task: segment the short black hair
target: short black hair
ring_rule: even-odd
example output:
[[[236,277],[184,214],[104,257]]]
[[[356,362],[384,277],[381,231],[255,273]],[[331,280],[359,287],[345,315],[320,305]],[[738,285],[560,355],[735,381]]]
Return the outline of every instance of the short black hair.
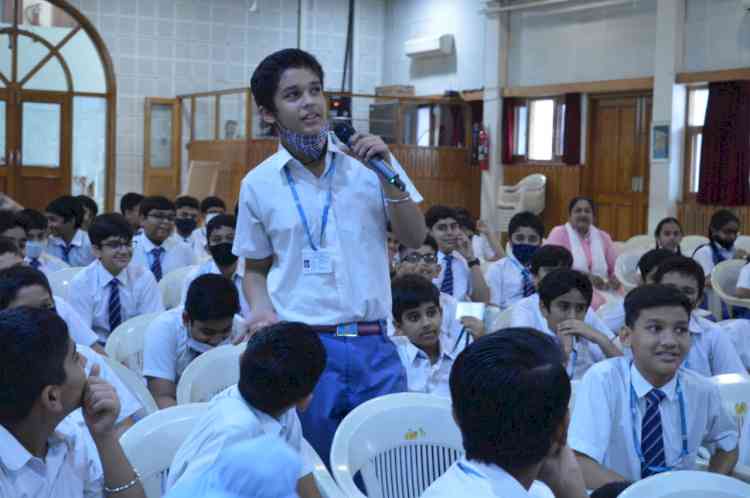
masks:
[[[677,225],[682,233],[682,227],[680,223],[676,218],[672,217],[668,217],[659,221],[656,227],[654,232],[654,236],[658,244],[658,239],[663,226],[669,223],[673,223]]]
[[[283,73],[289,68],[302,68],[309,69],[318,76],[322,86],[324,82],[324,72],[321,65],[313,55],[300,49],[288,48],[276,52],[263,59],[254,71],[251,80],[251,90],[258,107],[262,107],[275,114],[276,110],[274,102],[274,97]]]
[[[200,208],[200,204],[197,198],[190,196],[186,195],[182,196],[176,198],[174,203],[175,209],[179,209],[183,207],[193,208],[197,210],[201,209]]]
[[[561,350],[552,337],[530,328],[509,328],[480,338],[466,348],[457,358],[450,373],[450,388],[455,418],[463,436],[463,444],[467,458],[500,466],[505,469],[529,467],[543,460],[551,447],[555,434],[564,422],[571,393],[570,381],[564,368]]]
[[[407,311],[418,307],[422,304],[428,302],[440,307],[440,291],[430,280],[419,274],[406,274],[393,280],[391,287],[392,293],[392,307],[393,319],[400,324],[403,314]]]
[[[14,266],[0,271],[0,310],[7,309],[11,302],[15,300],[20,290],[27,287],[35,286],[42,286],[52,297],[52,292],[47,277],[40,271],[29,266]]]
[[[662,262],[675,256],[675,253],[669,250],[661,248],[656,248],[648,251],[642,255],[637,264],[639,270],[644,283],[647,276],[662,263]]]
[[[586,201],[590,206],[593,213],[597,212],[596,211],[596,207],[594,202],[591,198],[584,196],[575,196],[569,203],[568,208],[568,212],[571,213],[575,206],[579,201]]]
[[[689,318],[692,310],[692,306],[688,298],[680,291],[672,287],[659,284],[647,284],[635,288],[627,294],[624,301],[625,315],[625,322],[628,327],[632,328],[643,310],[660,307],[675,306],[683,307]]]
[[[0,254],[12,253],[22,257],[23,255],[15,240],[8,237],[0,236]]]
[[[185,302],[184,309],[192,321],[202,321],[217,320],[232,317],[240,311],[239,295],[234,283],[222,275],[214,274],[204,274],[193,280],[189,285]]]
[[[431,235],[427,234],[423,243],[422,242],[422,246],[426,245],[433,249],[437,253],[439,249],[436,241]],[[408,249],[405,245],[399,243],[399,252],[401,253]]]
[[[534,230],[542,240],[544,236],[544,225],[541,219],[536,215],[530,212],[525,211],[516,214],[512,217],[509,223],[508,232],[509,237],[513,235],[517,230],[523,227],[528,227]]]
[[[621,482],[612,482],[598,488],[591,493],[590,498],[616,498],[626,489],[633,483],[631,482],[623,481]]]
[[[110,237],[117,237],[129,241],[133,238],[133,233],[129,223],[123,215],[118,213],[107,213],[95,217],[92,222],[88,233],[92,245],[100,248],[103,241]]]
[[[475,220],[469,216],[464,215],[457,211],[457,221],[462,228],[468,229],[475,233],[477,232],[477,225]]]
[[[209,239],[213,231],[219,228],[224,227],[229,227],[236,230],[236,218],[234,215],[226,214],[219,214],[212,218],[206,225],[206,238]]]
[[[713,213],[711,217],[709,225],[708,232],[709,239],[711,239],[711,232],[715,230],[720,230],[726,225],[731,222],[734,222],[740,224],[740,220],[735,214],[730,211],[726,209],[721,209]]]
[[[92,213],[92,217],[94,217],[98,214],[99,210],[98,205],[95,200],[87,196],[83,195],[79,195],[75,197],[81,204],[84,208],[88,209]]]
[[[573,258],[571,253],[566,247],[555,245],[545,245],[536,250],[532,256],[530,262],[530,272],[534,275],[538,275],[540,268],[572,268],[573,262]]]
[[[120,201],[120,213],[124,214],[128,211],[135,209],[141,203],[144,198],[144,196],[138,193],[132,192],[124,194]]]
[[[17,227],[23,229],[26,233],[28,230],[28,225],[24,219],[18,215],[18,213],[13,211],[7,210],[0,210],[0,233],[4,233],[5,231],[10,230]]]
[[[451,218],[458,222],[456,210],[450,207],[442,205],[434,205],[429,208],[425,214],[425,222],[428,229],[432,229],[435,224],[441,220]]]
[[[545,308],[549,310],[553,301],[559,297],[573,290],[578,290],[586,301],[589,307],[591,304],[593,293],[593,288],[591,282],[587,276],[579,271],[567,268],[560,268],[551,272],[544,277],[539,284],[538,289],[539,297]]]
[[[152,196],[150,197],[145,197],[141,202],[139,212],[141,216],[147,217],[150,211],[154,210],[171,211],[175,211],[175,204],[170,200],[162,196]]]
[[[67,380],[64,366],[65,358],[69,351],[70,343],[67,325],[54,311],[20,307],[0,312],[0,422],[7,423],[19,422],[28,416],[45,387],[52,385],[61,385]]]
[[[73,220],[76,228],[80,228],[84,214],[83,208],[81,202],[75,197],[68,195],[64,195],[55,199],[46,206],[45,211],[61,217],[66,224],[71,220]]]
[[[693,259],[685,256],[673,256],[664,260],[657,268],[654,274],[653,279],[655,283],[661,283],[665,275],[672,273],[694,278],[698,287],[699,297],[703,296],[703,290],[705,286],[706,277],[702,266]]]
[[[316,332],[308,325],[296,322],[281,322],[257,331],[249,340],[240,361],[240,378],[238,384],[238,389],[245,401],[253,407],[269,414],[275,414],[291,407],[311,394],[326,366],[326,352],[322,343]]]
[[[208,196],[201,201],[200,205],[200,209],[203,214],[207,213],[208,209],[215,207],[219,207],[226,210],[226,205],[224,201],[220,198],[216,196]]]
[[[48,227],[48,220],[42,213],[36,210],[27,208],[17,212],[17,217],[25,223],[27,230],[46,230]]]

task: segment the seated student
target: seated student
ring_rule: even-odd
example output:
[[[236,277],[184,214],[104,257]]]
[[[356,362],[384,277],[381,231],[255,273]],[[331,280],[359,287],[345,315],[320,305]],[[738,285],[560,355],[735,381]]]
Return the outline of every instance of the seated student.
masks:
[[[205,248],[206,242],[206,234],[198,229],[200,218],[200,205],[198,200],[191,196],[180,196],[175,201],[176,214],[175,223],[176,230],[174,236],[191,247],[197,259],[201,259],[207,255]]]
[[[248,321],[250,317],[250,306],[246,298],[243,286],[245,272],[244,259],[240,260],[232,251],[232,246],[234,241],[236,225],[236,218],[232,215],[221,214],[212,218],[206,227],[208,239],[206,249],[212,258],[205,262],[188,274],[184,281],[182,292],[182,302],[184,303],[190,283],[199,276],[208,273],[221,275],[233,282],[237,289],[240,299],[241,315]]]
[[[213,274],[205,274],[193,280],[188,291],[184,307],[175,308],[160,315],[148,327],[145,338],[143,375],[147,378],[148,387],[160,408],[176,405],[176,386],[182,373],[190,362],[201,354],[217,346],[230,343],[231,337],[236,337],[243,332],[242,323],[233,319],[239,311],[238,293],[233,284],[222,276]]]
[[[686,296],[693,307],[690,318],[689,328],[692,345],[683,366],[701,374],[705,376],[712,376],[728,373],[745,373],[746,370],[730,338],[723,330],[721,326],[703,317],[696,311],[702,299],[705,277],[701,267],[695,260],[682,256],[673,256],[660,264],[654,273],[652,279],[654,283],[661,284],[676,288]]]
[[[69,287],[69,301],[86,323],[97,333],[100,344],[104,345],[112,332],[122,323],[134,317],[149,313],[164,311],[161,294],[153,274],[147,269],[132,262],[132,232],[126,219],[121,214],[111,213],[97,216],[89,228],[89,235],[96,260],[78,273],[71,281]]]
[[[87,232],[90,226],[94,219],[98,214],[99,211],[97,203],[91,198],[85,195],[79,195],[75,197],[81,204],[84,213],[81,224],[81,229]]]
[[[22,254],[14,240],[7,237],[0,236],[0,270],[23,264],[23,258]]]
[[[625,298],[626,325],[621,332],[622,343],[632,349],[633,358],[620,357],[601,362],[591,367],[577,388],[574,410],[568,436],[569,445],[575,451],[588,488],[593,489],[615,481],[633,481],[668,470],[682,470],[694,468],[699,446],[717,447],[710,461],[709,470],[725,474],[731,473],[737,460],[737,432],[734,420],[724,409],[717,386],[693,371],[680,368],[691,346],[688,325],[693,305],[683,293],[663,285],[644,285],[631,291]]]
[[[128,192],[120,199],[120,212],[127,220],[131,227],[132,232],[137,235],[141,231],[140,220],[140,205],[145,196],[132,192]]]
[[[120,407],[118,397],[112,386],[99,377],[99,367],[95,366],[87,376],[83,362],[63,320],[52,311],[22,307],[0,312],[0,444],[0,497],[35,497],[76,498],[84,496],[114,496],[113,491],[121,498],[146,498],[139,477],[128,461],[118,441],[119,434],[115,427]],[[83,425],[68,417],[76,408],[82,408]]]
[[[297,410],[304,410],[311,400],[313,391],[326,365],[326,352],[317,334],[307,325],[295,322],[282,322],[260,330],[249,339],[240,361],[240,377],[239,382],[216,395],[212,400],[206,414],[199,420],[178,451],[170,467],[167,488],[200,475],[212,467],[223,449],[239,441],[246,441],[266,434],[279,435],[294,449],[300,453],[303,436]],[[304,462],[297,488],[301,498],[319,496],[309,463]]]
[[[200,206],[201,216],[203,223],[199,230],[201,234],[204,238],[207,238],[206,227],[210,220],[214,217],[220,214],[226,214],[226,204],[222,199],[216,196],[208,196],[201,201]],[[238,203],[235,207],[234,217],[237,218]]]
[[[462,230],[471,242],[474,253],[481,261],[488,262],[493,262],[498,260],[505,255],[498,235],[490,231],[488,225],[482,220],[475,220],[466,208],[456,208],[457,216],[457,220]]]
[[[57,198],[47,205],[45,211],[51,236],[48,241],[47,252],[74,267],[86,266],[95,260],[87,233],[80,229],[83,216],[83,209],[79,201],[74,197],[67,195]]]
[[[678,220],[673,217],[668,217],[661,220],[657,225],[654,233],[656,245],[657,248],[665,249],[677,254],[682,254],[680,245],[683,235],[682,228]]]
[[[491,291],[491,297],[490,302],[505,310],[521,299],[534,293],[533,279],[528,267],[532,256],[541,245],[544,232],[544,227],[540,218],[532,213],[528,212],[522,212],[513,216],[510,221],[508,230],[511,252],[501,259],[490,266],[487,272],[487,281]]]
[[[48,222],[46,217],[38,211],[31,209],[23,209],[16,215],[22,220],[26,227],[26,233],[25,262],[30,266],[41,271],[48,276],[55,272],[69,267],[69,265],[60,259],[46,252],[48,245]]]
[[[421,498],[454,498],[458,497],[487,498],[507,497],[520,498],[533,496],[535,479],[545,482],[557,498],[587,498],[582,475],[571,449],[566,446],[568,411],[571,389],[570,381],[562,365],[560,350],[551,338],[531,329],[511,328],[480,338],[459,355],[450,373],[450,387],[454,418],[461,431],[466,456],[455,463],[425,491]]]
[[[472,300],[478,302],[488,302],[490,293],[480,267],[480,261],[475,256],[470,242],[460,229],[455,211],[451,207],[437,205],[432,207],[425,213],[425,221],[430,234],[438,244],[438,259],[441,266],[441,272],[433,281],[441,291],[454,297],[460,301]]]
[[[0,236],[13,240],[23,256],[25,252],[25,247],[27,243],[27,225],[24,219],[18,216],[18,213],[6,210],[0,210]]]
[[[140,222],[143,229],[143,233],[134,237],[133,262],[138,265],[149,268],[158,282],[165,275],[171,271],[194,264],[195,256],[190,246],[170,236],[174,227],[175,213],[175,206],[170,200],[160,196],[144,198],[140,205]]]
[[[547,245],[541,247],[535,252],[530,261],[529,270],[533,278],[535,289],[538,289],[541,281],[546,275],[557,269],[571,269],[573,260],[572,255],[564,246]],[[535,293],[516,302],[511,308],[510,327],[529,327],[542,331],[550,330],[547,321],[542,313],[540,303],[539,292]],[[590,305],[582,321],[587,325],[609,337],[616,335],[599,317]]]

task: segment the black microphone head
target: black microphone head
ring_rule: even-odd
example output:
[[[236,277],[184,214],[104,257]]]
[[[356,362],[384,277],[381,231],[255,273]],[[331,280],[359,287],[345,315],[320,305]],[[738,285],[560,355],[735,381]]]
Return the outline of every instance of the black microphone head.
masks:
[[[338,139],[344,144],[349,145],[350,138],[356,133],[353,127],[348,122],[344,121],[338,121],[334,126],[333,130]]]

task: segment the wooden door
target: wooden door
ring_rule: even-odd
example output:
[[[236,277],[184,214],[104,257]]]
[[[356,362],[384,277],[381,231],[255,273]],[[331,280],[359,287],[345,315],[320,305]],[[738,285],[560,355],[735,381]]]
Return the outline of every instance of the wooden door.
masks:
[[[8,92],[4,89],[0,89],[0,192],[6,193],[12,197],[9,182],[11,165],[14,163],[15,152],[14,145],[15,140],[10,137],[13,127],[8,124],[14,122],[10,115],[11,109],[8,100]]]
[[[180,169],[180,139],[181,135],[180,126],[180,109],[179,102],[175,99],[153,98],[147,98],[145,102],[144,125],[144,194],[148,196],[162,195],[173,200],[181,192]]]
[[[603,95],[590,97],[588,159],[584,174],[584,191],[593,199],[597,206],[596,225],[610,234],[613,240],[623,241],[635,235],[646,233],[647,221],[649,173],[649,130],[651,118],[651,96],[646,94],[631,95]]]

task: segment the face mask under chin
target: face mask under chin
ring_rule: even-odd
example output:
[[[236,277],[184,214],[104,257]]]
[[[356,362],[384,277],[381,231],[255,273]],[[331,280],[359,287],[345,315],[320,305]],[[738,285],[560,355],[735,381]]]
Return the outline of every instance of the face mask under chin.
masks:
[[[324,156],[327,149],[328,135],[330,128],[327,123],[317,134],[309,135],[295,132],[279,124],[278,128],[281,141],[294,153],[306,159],[302,164],[306,164],[320,160]]]

